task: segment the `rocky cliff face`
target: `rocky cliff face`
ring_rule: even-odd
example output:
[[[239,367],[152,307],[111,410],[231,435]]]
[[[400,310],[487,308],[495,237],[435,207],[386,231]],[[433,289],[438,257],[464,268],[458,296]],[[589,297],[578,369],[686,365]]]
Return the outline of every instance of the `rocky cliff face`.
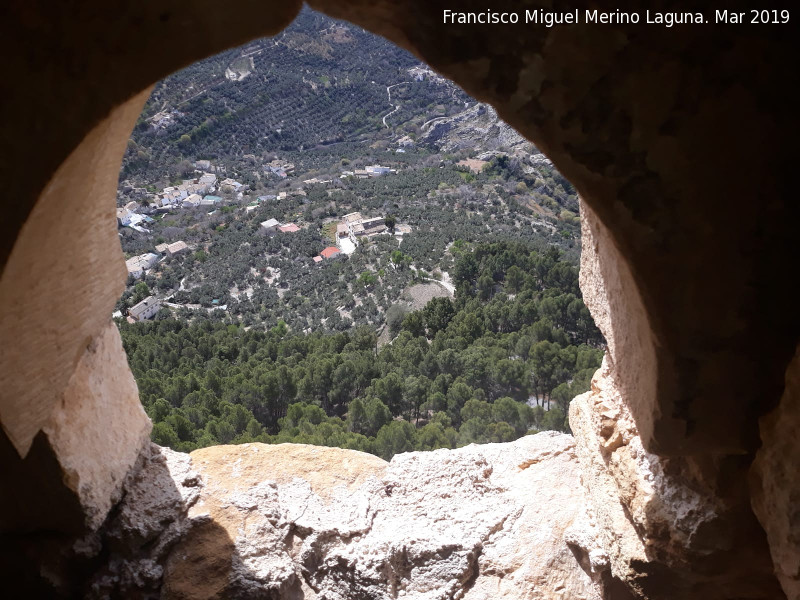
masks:
[[[667,420],[664,415],[642,413],[642,407],[655,395],[660,379],[645,375],[655,371],[657,347],[643,317],[644,309],[630,273],[589,207],[582,205],[582,248],[580,281],[586,303],[609,345],[602,365],[593,378],[591,391],[572,400],[568,417],[575,439],[583,483],[587,491],[589,520],[597,524],[594,541],[609,557],[611,573],[640,597],[651,599],[696,598],[705,600],[738,598],[767,599],[784,597],[773,573],[767,543],[750,507],[747,484],[750,458],[745,455],[661,456],[646,448],[643,431],[652,426],[654,417]],[[792,437],[784,430],[777,445],[762,450],[763,476],[772,504],[765,499],[756,505],[765,513],[777,508],[782,516],[771,520],[775,541],[792,530],[787,520],[793,488],[787,481],[774,485],[784,469],[775,454],[798,455]],[[789,580],[797,564],[784,543],[772,551],[782,555]],[[774,431],[776,416],[761,423],[766,430]],[[776,493],[778,487],[784,490],[783,496]]]
[[[489,105],[478,103],[455,115],[433,119],[424,124],[420,142],[435,146],[442,152],[454,152],[465,149],[481,148],[487,150],[503,149],[508,150],[525,145],[529,142],[498,116],[496,111]]]
[[[105,532],[105,546],[117,549],[91,582],[92,597],[147,598],[161,591],[162,597],[176,599],[217,598],[257,598],[349,600],[402,598],[424,600],[556,599],[571,600],[601,600],[600,580],[608,560],[601,552],[581,549],[582,540],[592,540],[572,437],[544,432],[515,442],[399,455],[388,463],[371,455],[346,450],[298,445],[251,444],[209,448],[187,455],[156,447]]]

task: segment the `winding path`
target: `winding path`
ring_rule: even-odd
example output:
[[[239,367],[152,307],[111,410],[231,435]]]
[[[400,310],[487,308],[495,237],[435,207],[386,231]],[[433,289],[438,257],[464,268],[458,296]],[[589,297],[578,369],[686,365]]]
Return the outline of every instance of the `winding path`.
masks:
[[[411,83],[413,83],[409,81],[402,82],[391,85],[386,88],[390,105],[392,104],[391,97],[391,88],[401,85]],[[399,110],[400,110],[400,104],[397,104],[393,110],[383,116],[382,120],[385,127],[389,127],[386,122],[386,118],[390,116]]]

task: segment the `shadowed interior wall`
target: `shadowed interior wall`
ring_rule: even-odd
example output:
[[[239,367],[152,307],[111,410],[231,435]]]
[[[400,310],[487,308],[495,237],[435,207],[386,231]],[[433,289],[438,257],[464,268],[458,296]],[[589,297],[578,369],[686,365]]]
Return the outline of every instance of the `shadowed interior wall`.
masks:
[[[720,503],[729,523],[749,530],[752,514],[744,481],[760,441],[759,418],[777,408],[800,329],[788,268],[800,259],[794,231],[800,211],[793,197],[792,162],[798,122],[792,90],[799,74],[795,44],[788,27],[579,25],[567,27],[443,25],[441,1],[382,2],[315,0],[310,5],[335,17],[347,19],[404,46],[479,99],[492,103],[503,118],[546,152],[592,210],[599,254],[621,261],[614,301],[594,312],[615,349],[613,380],[644,450],[667,460],[678,475]],[[0,335],[3,339],[0,415],[16,469],[34,440],[68,403],[82,367],[98,370],[77,389],[94,390],[99,418],[120,415],[103,381],[114,373],[130,379],[119,344],[108,337],[110,307],[122,288],[121,252],[113,229],[113,190],[121,152],[150,85],[188,63],[287,26],[301,6],[296,2],[168,0],[157,4],[87,2],[54,5],[13,0],[0,9],[4,25],[0,46],[9,58],[6,80],[17,84],[3,98],[0,175],[6,184],[5,214],[0,224]],[[84,452],[60,426],[48,435],[51,454],[69,474],[59,482],[83,507],[81,528],[101,520],[146,434],[147,420],[133,410],[118,426],[134,432],[115,460],[102,463],[74,459]],[[543,2],[517,2],[514,11],[544,7]],[[478,2],[462,2],[458,10],[486,10]],[[100,343],[111,349],[100,360],[91,354]],[[692,564],[674,567],[691,581]],[[733,567],[722,558],[713,577]],[[766,460],[787,462],[792,458],[774,452]],[[575,2],[563,9],[594,8],[587,2]],[[759,577],[769,577],[757,561],[752,567]],[[19,482],[3,480],[4,490]]]

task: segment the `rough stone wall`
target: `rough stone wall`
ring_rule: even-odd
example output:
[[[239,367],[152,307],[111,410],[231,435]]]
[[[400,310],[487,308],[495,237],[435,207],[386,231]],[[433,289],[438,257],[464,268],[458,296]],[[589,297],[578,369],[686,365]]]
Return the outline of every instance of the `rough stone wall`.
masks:
[[[608,567],[602,556],[594,554],[595,578],[585,572],[564,540],[567,529],[578,539],[585,528],[582,493],[572,438],[563,434],[543,433],[514,442],[399,455],[388,463],[374,456],[353,451],[309,446],[251,444],[210,448],[187,455],[157,448],[104,533],[106,546],[112,539],[123,543],[124,553],[114,554],[90,579],[91,597],[146,597],[161,590],[162,599],[250,598],[352,600],[380,600],[401,597],[411,600],[556,600],[602,600],[599,577]]]
[[[644,448],[626,401],[616,384],[617,379],[607,357],[592,381],[592,390],[572,400],[569,417],[576,443],[582,481],[588,496],[587,510],[594,527],[596,544],[610,559],[611,573],[641,597],[651,599],[695,598],[710,600],[737,598],[781,598],[781,590],[774,577],[766,543],[747,502],[745,468],[728,465],[722,476],[718,464],[704,470],[691,459],[658,457]]]
[[[7,442],[0,482],[3,490],[13,490],[15,511],[5,511],[0,521],[3,531],[49,529],[74,531],[100,525],[118,494],[123,481],[149,435],[151,425],[138,400],[138,390],[129,369],[116,326],[111,322],[110,313],[123,290],[127,275],[116,231],[114,203],[119,167],[127,137],[148,95],[144,92],[115,110],[109,118],[92,130],[51,179],[21,232],[0,280],[0,340],[0,420]],[[18,477],[16,469],[46,472],[53,461],[64,474],[43,480],[29,476]],[[63,500],[53,506],[41,500],[61,485]],[[38,435],[41,450],[30,455],[29,449]],[[64,508],[77,502],[82,516]]]
[[[583,483],[589,496],[588,510],[596,526],[596,541],[610,557],[612,573],[644,598],[781,598],[768,548],[749,505],[747,479],[751,456],[718,454],[706,456],[663,457],[648,451],[644,446],[634,408],[639,399],[633,376],[625,377],[624,371],[652,360],[653,335],[642,316],[643,308],[626,268],[604,228],[586,205],[582,205],[582,248],[580,282],[586,304],[609,343],[602,367],[593,378],[591,391],[571,401],[569,419],[576,441]],[[791,487],[784,487],[786,495],[779,501],[785,510]],[[654,383],[640,380],[639,388]],[[789,519],[791,511],[778,513]]]
[[[584,291],[610,343],[609,367],[590,396],[574,406],[578,449],[588,494],[618,493],[625,514],[595,507],[596,548],[587,533],[571,538],[585,565],[600,565],[607,551],[612,572],[635,590],[658,594],[648,582],[671,581],[686,598],[701,597],[715,586],[729,591],[747,576],[764,584],[751,598],[776,590],[765,565],[767,538],[786,594],[796,598],[798,542],[791,529],[796,501],[789,477],[796,452],[785,424],[797,421],[795,375],[785,375],[800,333],[787,266],[800,258],[795,232],[800,206],[794,199],[793,159],[797,125],[794,90],[800,70],[791,27],[689,26],[668,29],[649,26],[496,27],[443,25],[441,1],[313,0],[313,6],[381,34],[412,51],[479,99],[491,103],[503,119],[540,146],[579,190],[588,208],[585,219],[596,245],[595,285]],[[149,85],[183,65],[257,36],[277,32],[295,16],[300,3],[251,0],[107,4],[99,0],[46,5],[12,0],[4,6],[0,47],[8,58],[6,81],[22,83],[3,96],[0,174],[8,198],[0,225],[0,403],[2,476],[3,531],[46,533],[46,544],[60,545],[101,520],[130,470],[148,423],[131,405],[130,381],[120,381],[120,397],[105,383],[125,369],[122,351],[107,335],[107,315],[124,279],[119,246],[113,234],[113,187],[123,147]],[[113,446],[101,440],[85,445],[74,425],[90,421],[66,411],[67,405],[97,405],[97,431],[117,413],[115,402],[128,402],[127,441],[113,449],[109,463],[86,458]],[[752,503],[766,531],[754,528],[746,477],[752,475]],[[701,511],[675,515],[685,493]],[[624,546],[617,549],[609,528],[618,518]],[[514,10],[551,8],[546,2],[520,1]],[[8,569],[27,556],[6,549]],[[459,10],[485,10],[485,4],[461,1]],[[604,290],[606,304],[590,299],[594,288]],[[763,442],[753,474],[748,465]],[[563,8],[594,8],[587,0]],[[91,556],[88,541],[74,552]],[[752,8],[734,0],[727,10]],[[623,1],[619,9],[641,8]]]
[[[766,531],[777,575],[788,597],[792,599],[800,598],[800,506],[800,479],[797,474],[800,463],[800,374],[800,347],[787,370],[785,390],[779,406],[761,419],[760,426],[763,445],[758,451],[753,467],[751,479],[753,508]]]

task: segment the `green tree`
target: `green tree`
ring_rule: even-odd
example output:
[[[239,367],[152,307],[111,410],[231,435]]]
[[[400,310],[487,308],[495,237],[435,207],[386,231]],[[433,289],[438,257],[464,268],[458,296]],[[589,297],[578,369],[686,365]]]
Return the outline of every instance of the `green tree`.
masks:
[[[495,401],[492,407],[492,418],[495,423],[504,422],[511,426],[517,433],[522,434],[527,430],[527,424],[523,419],[519,407],[522,405],[509,397],[502,397]]]
[[[455,314],[455,310],[452,303],[449,298],[441,297],[430,299],[422,311],[429,334],[432,338],[437,332],[445,329]]]
[[[513,265],[507,270],[505,277],[505,285],[509,292],[516,294],[521,290],[524,283],[525,276],[523,271],[515,265]]]
[[[366,427],[363,433],[368,436],[374,436],[383,427],[388,423],[392,421],[392,416],[387,406],[379,399],[372,397],[368,400],[364,407],[366,415]]]
[[[489,403],[472,398],[470,398],[461,410],[461,417],[464,422],[474,419],[479,419],[485,422],[491,421],[493,412],[492,407]]]
[[[402,329],[409,332],[416,337],[425,335],[425,320],[421,311],[414,311],[416,312],[409,313],[402,322]]]
[[[443,448],[452,448],[452,442],[443,426],[439,423],[432,422],[419,429],[417,433],[416,450],[433,450]]]
[[[151,432],[151,440],[157,445],[166,447],[175,448],[180,441],[178,435],[170,425],[164,422],[157,422],[153,424],[153,428]]]
[[[494,286],[494,281],[489,275],[483,275],[478,278],[477,285],[479,298],[483,300],[488,300],[491,296],[493,292]]]
[[[347,426],[349,431],[356,433],[361,433],[369,427],[369,422],[363,401],[359,398],[355,398],[349,405],[347,420]]]
[[[386,460],[390,460],[396,454],[413,450],[415,446],[415,430],[413,426],[406,421],[394,421],[382,427],[376,437],[375,447],[377,454]]]
[[[152,294],[148,286],[144,281],[139,281],[134,286],[132,300],[132,304],[136,304],[143,300]]]
[[[408,313],[408,310],[406,306],[398,303],[399,304],[394,304],[386,311],[386,323],[389,330],[392,335],[397,335],[401,329],[403,321]]]

